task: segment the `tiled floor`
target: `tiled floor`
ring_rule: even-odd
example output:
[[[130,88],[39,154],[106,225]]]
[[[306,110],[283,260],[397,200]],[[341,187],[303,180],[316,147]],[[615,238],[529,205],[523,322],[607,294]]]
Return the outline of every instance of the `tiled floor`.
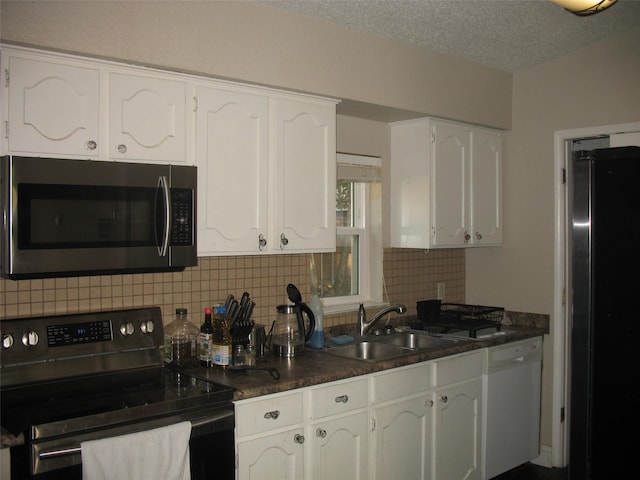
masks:
[[[568,477],[568,473],[566,468],[549,468],[529,463],[523,465],[492,479],[493,480],[566,480]]]

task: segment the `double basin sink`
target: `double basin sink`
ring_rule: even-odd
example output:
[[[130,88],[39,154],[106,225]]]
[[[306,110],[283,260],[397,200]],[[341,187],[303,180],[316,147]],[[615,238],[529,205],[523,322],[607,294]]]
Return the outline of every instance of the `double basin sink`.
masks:
[[[458,338],[454,338],[431,335],[425,332],[409,330],[405,331],[379,335],[368,335],[358,338],[352,343],[329,347],[326,351],[331,354],[349,358],[370,361],[376,361],[409,355],[418,351],[440,348],[445,347],[462,340]]]

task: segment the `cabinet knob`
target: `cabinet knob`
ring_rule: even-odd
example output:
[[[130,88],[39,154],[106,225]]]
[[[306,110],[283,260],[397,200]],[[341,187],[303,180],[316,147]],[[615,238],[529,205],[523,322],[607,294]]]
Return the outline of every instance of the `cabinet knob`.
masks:
[[[299,444],[303,444],[305,440],[304,436],[300,434],[296,434],[294,437],[294,442]]]
[[[119,144],[117,147],[117,151],[121,154],[123,154],[127,152],[127,148],[126,145],[122,144]]]
[[[270,419],[275,420],[279,417],[280,413],[278,410],[273,411],[267,412],[264,414],[264,418],[266,419]]]
[[[263,251],[267,244],[267,241],[263,234],[259,234],[258,241],[258,247],[260,251]]]
[[[289,241],[283,232],[280,237],[280,248],[283,249],[288,245]]]
[[[468,243],[471,238],[471,236],[466,230],[464,233],[464,242],[465,244]]]
[[[320,438],[325,438],[327,434],[326,430],[319,428],[317,428],[316,432],[316,436]]]
[[[440,399],[441,403],[447,403],[448,401],[448,397],[445,395],[441,396]]]
[[[346,395],[336,396],[335,401],[337,403],[347,403],[349,399],[348,395]]]
[[[483,237],[481,233],[476,231],[475,236],[477,240],[482,240]]]
[[[92,151],[96,149],[97,147],[97,142],[92,140],[86,142],[86,149]]]
[[[434,405],[434,401],[430,399],[427,399],[425,402],[425,406],[428,407],[433,407]]]

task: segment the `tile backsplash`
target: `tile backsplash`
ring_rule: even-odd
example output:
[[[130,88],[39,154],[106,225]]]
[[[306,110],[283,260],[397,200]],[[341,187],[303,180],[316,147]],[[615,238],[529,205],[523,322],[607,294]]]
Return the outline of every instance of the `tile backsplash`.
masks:
[[[309,254],[295,255],[242,256],[228,257],[203,257],[198,259],[198,266],[186,269],[182,272],[93,276],[13,281],[0,278],[0,319],[151,306],[161,306],[164,324],[172,320],[176,307],[188,307],[193,322],[199,325],[204,307],[223,302],[229,292],[239,298],[247,290],[256,304],[253,316],[257,323],[268,324],[274,316],[275,306],[287,302],[286,285],[292,283],[298,286],[304,299],[309,299]],[[404,303],[408,308],[408,314],[415,314],[417,300],[436,298],[437,283],[445,282],[445,302],[465,302],[465,249],[436,250],[384,249],[385,300],[394,303]],[[325,322],[326,327],[355,322],[356,312],[327,316]]]

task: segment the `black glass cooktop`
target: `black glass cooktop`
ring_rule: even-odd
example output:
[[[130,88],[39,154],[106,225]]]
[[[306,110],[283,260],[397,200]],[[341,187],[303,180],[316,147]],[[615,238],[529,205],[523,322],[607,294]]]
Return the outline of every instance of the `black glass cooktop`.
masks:
[[[194,409],[231,403],[233,390],[229,388],[168,367],[155,367],[132,371],[80,377],[53,382],[35,384],[2,390],[1,396],[2,410],[1,414],[2,426],[15,435],[26,431],[32,426],[60,422],[65,431],[75,428],[86,429],[165,416]]]

